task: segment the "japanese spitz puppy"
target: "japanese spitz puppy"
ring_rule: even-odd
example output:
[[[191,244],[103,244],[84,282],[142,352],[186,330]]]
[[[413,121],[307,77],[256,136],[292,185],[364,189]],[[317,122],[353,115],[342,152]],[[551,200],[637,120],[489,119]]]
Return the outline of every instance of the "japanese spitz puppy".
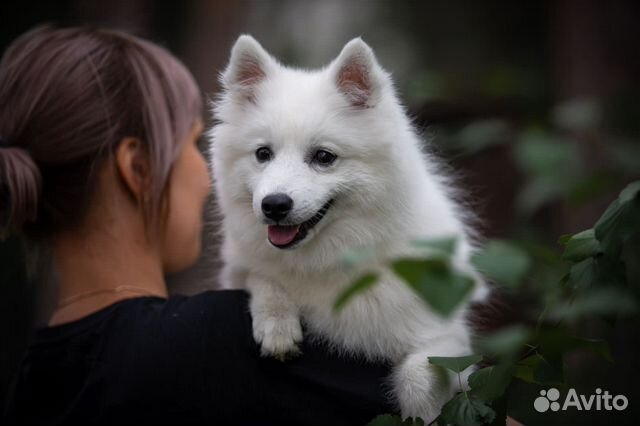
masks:
[[[486,288],[469,263],[472,247],[461,209],[452,199],[452,188],[438,171],[434,159],[422,150],[423,142],[416,134],[395,92],[390,76],[378,63],[371,48],[359,38],[349,41],[335,60],[323,69],[312,71],[285,67],[267,53],[255,39],[243,34],[234,45],[229,64],[221,77],[224,89],[213,110],[218,123],[211,132],[215,186],[223,220],[223,282],[230,288],[246,288],[250,293],[254,335],[264,355],[281,357],[295,352],[302,337],[301,320],[311,335],[319,336],[344,352],[361,354],[370,359],[388,359],[395,365],[391,381],[394,397],[404,417],[417,415],[430,422],[438,415],[443,404],[458,390],[458,382],[428,362],[428,356],[463,356],[471,353],[469,325],[465,322],[466,303],[452,316],[445,319],[433,312],[404,282],[383,267],[391,260],[412,254],[410,240],[457,236],[454,264],[475,279],[477,285],[469,299],[483,297]],[[336,314],[332,308],[337,297],[363,272],[342,267],[345,252],[364,248],[373,253],[366,268],[380,272],[379,283],[354,299]]]

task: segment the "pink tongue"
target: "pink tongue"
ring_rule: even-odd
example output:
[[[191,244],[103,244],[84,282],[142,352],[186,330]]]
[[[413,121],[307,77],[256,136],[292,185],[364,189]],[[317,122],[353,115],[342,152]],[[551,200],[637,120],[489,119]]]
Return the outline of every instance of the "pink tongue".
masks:
[[[300,225],[288,226],[268,225],[268,237],[271,243],[278,245],[285,245],[293,241],[297,234],[299,229]]]

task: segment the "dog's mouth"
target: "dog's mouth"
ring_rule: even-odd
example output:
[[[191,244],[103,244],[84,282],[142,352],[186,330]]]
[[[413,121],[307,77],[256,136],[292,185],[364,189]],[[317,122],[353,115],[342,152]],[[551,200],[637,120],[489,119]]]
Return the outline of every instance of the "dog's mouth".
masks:
[[[274,246],[281,249],[291,248],[306,237],[309,231],[317,225],[326,214],[333,203],[334,199],[331,199],[325,203],[322,208],[315,213],[311,218],[306,221],[296,225],[268,225],[268,241]]]

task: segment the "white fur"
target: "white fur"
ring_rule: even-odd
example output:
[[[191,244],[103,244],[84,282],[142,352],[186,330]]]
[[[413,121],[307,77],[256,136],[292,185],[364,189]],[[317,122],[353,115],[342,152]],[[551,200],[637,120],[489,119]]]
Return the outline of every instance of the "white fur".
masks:
[[[316,72],[283,67],[250,36],[240,36],[232,51],[230,63],[221,80],[225,88],[214,109],[218,123],[211,132],[215,186],[223,218],[223,281],[229,287],[249,289],[255,334],[264,355],[282,356],[297,349],[296,344],[301,338],[301,317],[313,335],[320,336],[340,350],[364,355],[371,359],[391,359],[397,366],[392,377],[394,394],[404,416],[420,416],[428,422],[437,417],[442,405],[458,390],[458,382],[427,362],[427,356],[461,356],[471,354],[470,331],[465,321],[466,303],[450,319],[443,319],[430,310],[422,300],[384,266],[386,261],[410,254],[409,240],[457,235],[456,265],[478,279],[473,297],[482,299],[487,289],[468,261],[473,249],[460,207],[454,202],[449,181],[439,172],[436,162],[421,149],[422,144],[398,100],[389,75],[379,65],[371,49],[360,39],[351,40],[333,63]],[[270,244],[260,206],[263,197],[274,192],[286,192],[295,202],[289,217],[295,223],[308,219],[331,198],[336,201],[324,217],[295,248],[281,250]],[[331,309],[336,297],[362,272],[342,268],[342,257],[347,249],[370,248],[376,255],[366,267],[380,272],[380,283],[354,299],[337,315]],[[335,163],[324,170],[305,161],[314,147],[322,146],[339,155]],[[267,143],[274,149],[274,159],[264,164],[256,162],[254,151]]]

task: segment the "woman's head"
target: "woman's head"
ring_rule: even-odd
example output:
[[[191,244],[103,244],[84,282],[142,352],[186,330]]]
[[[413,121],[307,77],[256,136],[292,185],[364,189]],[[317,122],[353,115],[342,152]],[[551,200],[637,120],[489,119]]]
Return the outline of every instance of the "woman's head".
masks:
[[[115,31],[86,28],[55,29],[42,27],[23,35],[7,49],[0,64],[0,136],[6,142],[0,149],[0,235],[20,231],[33,238],[49,238],[78,226],[83,222],[96,196],[100,172],[109,164],[115,164],[120,172],[114,176],[130,194],[131,201],[139,206],[146,224],[152,229],[165,222],[170,209],[171,174],[175,163],[181,156],[187,140],[194,138],[193,131],[200,122],[202,104],[200,93],[190,73],[167,51],[149,42]],[[120,152],[134,150],[137,158],[128,165],[139,171],[144,185],[138,189],[128,181],[122,167],[127,167]]]

